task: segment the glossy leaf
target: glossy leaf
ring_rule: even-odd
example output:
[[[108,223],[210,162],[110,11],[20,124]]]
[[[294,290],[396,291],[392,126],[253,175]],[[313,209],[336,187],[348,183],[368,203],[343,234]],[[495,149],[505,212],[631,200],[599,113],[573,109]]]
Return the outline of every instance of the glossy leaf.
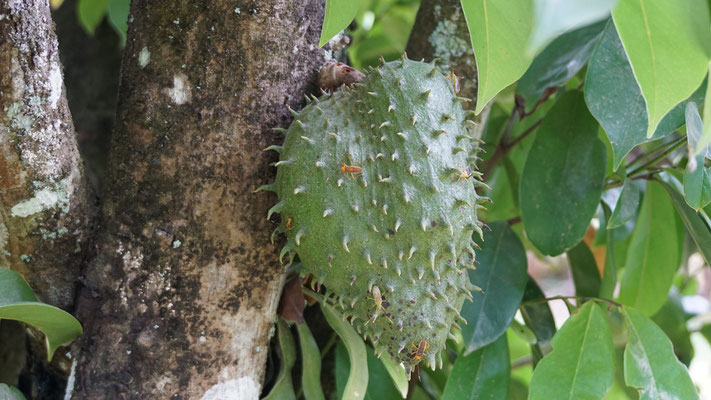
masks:
[[[275,384],[270,392],[263,400],[296,400],[292,382],[291,371],[296,360],[296,347],[290,330],[286,322],[279,318],[277,324],[277,333],[279,345],[278,352],[281,362],[279,373]]]
[[[567,252],[567,255],[575,287],[575,294],[578,296],[595,297],[599,296],[601,285],[601,277],[598,271],[595,259],[592,253],[585,242],[582,241]]]
[[[459,356],[454,364],[446,384],[442,398],[444,400],[488,399],[493,400],[507,400],[510,377],[510,362],[506,335],[501,335],[497,340],[468,355]]]
[[[395,363],[387,352],[385,352],[381,355],[380,360],[390,376],[396,389],[401,394],[402,398],[406,398],[408,393],[408,378],[404,367],[400,363]]]
[[[607,23],[605,20],[601,22],[566,33],[557,38],[540,53],[533,61],[531,65],[519,81],[516,88],[516,92],[525,102],[525,112],[530,112],[541,99],[547,89],[563,85],[573,77],[587,62]]]
[[[606,154],[604,145],[597,135],[598,125],[586,108],[582,93],[573,90],[564,94],[546,116],[531,147],[522,172],[520,195],[521,216],[528,238],[544,255],[557,255],[580,242],[596,210],[602,192],[606,165]]]
[[[674,178],[670,178],[672,183],[667,182],[663,182],[662,185],[671,199],[687,231],[698,248],[708,265],[711,260],[711,229],[701,217],[694,210],[690,208],[681,195],[678,189],[679,183]]]
[[[684,102],[676,106],[664,117],[651,138],[647,138],[646,133],[648,122],[645,110],[645,102],[614,24],[609,23],[590,59],[585,84],[585,99],[590,111],[600,123],[609,139],[613,150],[613,168],[617,169],[632,148],[647,141],[664,137],[684,123]],[[703,88],[699,88],[689,99],[699,102],[703,99]]]
[[[627,179],[624,183],[621,193],[607,224],[606,229],[609,230],[617,228],[623,225],[628,221],[636,216],[642,197],[641,191],[636,182]]]
[[[623,311],[628,334],[628,343],[625,349],[624,358],[624,374],[627,385],[636,388],[640,393],[640,400],[665,399],[680,399],[689,400],[699,398],[685,366],[675,357],[671,342],[657,325],[638,311],[624,306]]]
[[[307,324],[303,322],[301,323],[296,323],[302,358],[302,381],[301,381],[305,399],[308,400],[321,400],[325,398],[321,385],[320,377],[321,373],[321,355],[317,344]]]
[[[463,354],[467,354],[492,342],[506,331],[518,308],[527,282],[527,264],[525,251],[519,239],[506,222],[501,221],[489,224],[491,231],[485,231],[481,250],[477,254],[478,265],[476,271],[470,271],[469,275],[472,283],[480,287],[483,292],[471,292],[474,298],[473,302],[465,302],[461,314],[467,321],[467,325],[462,325],[462,334],[466,348]]]
[[[478,89],[476,109],[477,114],[503,89],[513,83],[521,77],[532,61],[532,57],[526,55],[526,45],[528,36],[532,26],[533,12],[531,1],[505,0],[460,0],[462,5],[475,55],[478,78]]]
[[[102,21],[107,11],[109,0],[79,0],[77,7],[77,13],[79,21],[88,34],[93,35],[96,28]]]
[[[611,334],[603,311],[593,301],[586,303],[566,321],[552,341],[553,351],[542,359],[534,371],[530,386],[529,400],[570,399],[602,399],[612,386],[614,371],[614,353]]]
[[[636,308],[646,315],[652,315],[662,306],[670,289],[673,277],[680,264],[681,258],[681,245],[683,238],[677,225],[677,217],[671,201],[660,184],[655,182],[648,182],[640,212],[628,251],[624,274],[621,282],[619,298],[622,303]]]
[[[616,4],[618,0],[598,0],[594,1],[580,0],[534,0],[534,27],[529,41],[528,54],[534,54],[544,47],[549,41],[562,33],[582,27],[604,19],[610,15],[610,11]]]
[[[344,400],[355,400],[364,398],[368,384],[368,367],[366,349],[363,341],[351,326],[343,320],[340,314],[329,306],[322,304],[321,308],[325,317],[329,324],[343,341],[348,351],[350,366],[350,371],[347,382],[345,386],[342,398]]]
[[[82,332],[81,324],[70,314],[58,308],[38,301],[29,286],[19,274],[12,270],[0,267],[0,319],[10,319],[26,323],[35,327],[44,333],[48,360],[51,360],[54,353],[58,347],[68,344],[77,338]]]
[[[698,112],[697,106],[693,101],[686,104],[686,128],[688,141],[689,155],[689,161],[686,166],[683,180],[684,194],[687,204],[697,211],[711,203],[711,170],[704,165],[704,161],[707,155],[706,150],[695,155],[694,153],[698,143],[701,139],[703,128],[702,122]]]
[[[360,1],[348,0],[326,0],[326,7],[319,44],[320,48],[349,25],[355,17],[358,11],[360,5]]]
[[[663,117],[677,104],[690,96],[701,84],[706,74],[711,50],[711,33],[708,6],[705,0],[668,1],[664,0],[620,0],[612,13],[613,19],[640,88],[645,99],[647,113],[649,120],[646,135],[650,139]]]

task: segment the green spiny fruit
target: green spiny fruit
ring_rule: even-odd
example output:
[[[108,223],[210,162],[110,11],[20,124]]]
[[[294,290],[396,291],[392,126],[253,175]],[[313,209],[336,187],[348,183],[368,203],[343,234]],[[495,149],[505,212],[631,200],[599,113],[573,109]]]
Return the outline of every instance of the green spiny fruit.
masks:
[[[313,100],[300,113],[293,112],[295,119],[287,131],[284,145],[269,148],[281,152],[276,182],[266,188],[276,192],[281,200],[269,212],[281,212],[283,224],[276,231],[285,232],[289,239],[280,256],[298,254],[303,265],[340,305],[343,313],[363,336],[371,338],[378,356],[385,350],[409,370],[424,358],[434,368],[448,337],[457,320],[464,322],[459,313],[465,299],[471,299],[471,290],[476,289],[469,281],[465,268],[473,268],[474,256],[472,232],[481,233],[482,223],[476,219],[481,200],[474,188],[482,184],[474,167],[476,143],[468,134],[465,115],[451,81],[432,64],[412,61],[403,56],[401,61],[386,63],[370,71],[362,83]]]

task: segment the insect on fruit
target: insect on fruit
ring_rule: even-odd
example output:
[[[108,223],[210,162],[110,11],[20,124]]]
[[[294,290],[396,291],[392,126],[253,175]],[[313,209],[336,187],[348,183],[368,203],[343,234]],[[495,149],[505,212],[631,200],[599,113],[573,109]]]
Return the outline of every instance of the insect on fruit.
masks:
[[[287,217],[286,220],[286,225],[285,229],[286,231],[290,231],[291,229],[292,218],[291,217]]]
[[[426,353],[430,346],[429,345],[424,338],[420,340],[419,344],[415,347],[414,341],[411,345],[414,349],[410,354],[412,361],[418,361],[422,359],[426,354]]]
[[[355,165],[350,166],[343,163],[342,167],[339,168],[339,171],[344,174],[348,174],[350,173],[352,178],[356,178],[354,174],[362,174],[362,168],[359,167]]]
[[[381,293],[378,287],[374,285],[372,292],[375,304],[375,312],[373,313],[373,317],[372,321],[375,322],[381,310],[389,308],[389,304],[385,298]]]

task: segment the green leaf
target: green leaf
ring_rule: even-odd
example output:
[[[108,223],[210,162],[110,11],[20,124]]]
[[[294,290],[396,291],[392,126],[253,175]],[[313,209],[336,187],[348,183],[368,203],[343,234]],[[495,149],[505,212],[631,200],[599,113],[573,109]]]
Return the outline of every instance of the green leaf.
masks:
[[[23,394],[20,390],[15,387],[2,383],[0,383],[0,399],[5,400],[27,400]]]
[[[367,363],[369,376],[368,385],[364,398],[367,400],[399,400],[405,398],[388,375],[387,368],[381,360],[385,357],[385,352],[380,360],[371,352],[367,352]],[[348,351],[341,341],[336,348],[335,364],[336,390],[338,395],[337,399],[342,399],[346,384],[351,371],[351,367],[348,356]],[[405,391],[407,391],[407,377],[404,375],[405,383]],[[399,367],[404,372],[404,367]]]
[[[686,127],[688,140],[689,154],[689,161],[686,166],[683,180],[684,194],[687,204],[697,211],[711,203],[711,169],[705,167],[704,162],[707,155],[706,150],[695,155],[694,152],[702,135],[703,125],[696,105],[693,101],[686,104]]]
[[[408,378],[405,369],[402,365],[398,363],[396,364],[388,353],[386,351],[381,355],[380,360],[390,376],[392,380],[395,387],[403,398],[406,398],[408,393]]]
[[[533,17],[533,8],[530,0],[521,1],[517,0],[460,0],[469,31],[477,65],[478,83],[478,91],[475,111],[478,115],[495,95],[520,78],[531,63],[532,57],[526,55],[526,45],[528,36],[531,29]]]
[[[598,0],[594,1],[580,0],[534,0],[534,7],[535,12],[534,27],[528,44],[528,54],[535,54],[554,38],[564,32],[573,30],[607,18],[610,14],[610,10],[615,6],[618,0]]]
[[[453,366],[442,397],[443,400],[487,399],[494,400],[507,400],[510,377],[510,368],[509,355],[506,335],[501,335],[493,342],[468,355],[459,356]]]
[[[640,400],[665,399],[681,399],[687,400],[699,399],[693,384],[684,365],[678,361],[674,354],[671,342],[657,325],[638,311],[624,306],[622,310],[624,315],[629,339],[624,355],[624,374],[627,385],[636,388],[640,393]]]
[[[591,56],[585,82],[585,99],[589,109],[605,130],[613,149],[613,168],[617,169],[631,149],[639,144],[666,136],[683,124],[685,102],[678,105],[665,116],[651,138],[647,138],[646,131],[648,124],[644,100],[614,24],[610,23],[605,30],[601,39]],[[699,102],[703,99],[703,89],[699,88],[689,99]]]
[[[320,400],[325,398],[321,385],[320,377],[321,373],[321,361],[320,352],[318,347],[307,324],[305,322],[296,324],[299,336],[300,347],[302,356],[302,385],[304,396],[307,400]]]
[[[615,245],[614,234],[616,230],[611,230],[605,229],[606,247],[605,265],[601,282],[600,291],[600,297],[607,298],[613,298],[613,294],[617,283],[617,270],[615,256]],[[601,202],[605,219],[609,221],[611,212],[608,206],[605,202]]]
[[[567,254],[575,287],[576,296],[595,297],[599,296],[601,285],[601,277],[598,271],[595,259],[592,253],[585,243],[582,241],[568,251]]]
[[[0,319],[10,319],[26,323],[35,327],[44,333],[48,360],[51,360],[54,353],[58,347],[65,345],[75,340],[82,332],[81,324],[70,314],[53,306],[39,302],[29,286],[19,274],[12,270],[0,267]]]
[[[319,48],[324,45],[352,22],[356,15],[360,5],[360,1],[348,0],[327,0],[325,13],[319,44]]]
[[[606,165],[606,153],[604,145],[597,135],[598,124],[587,110],[582,93],[574,90],[564,94],[546,116],[531,147],[522,172],[520,194],[521,216],[528,238],[544,255],[558,255],[579,242],[583,236],[596,210],[603,188]]]
[[[79,0],[77,7],[78,18],[82,26],[89,35],[93,35],[97,26],[100,24],[103,19],[108,7],[109,0]]]
[[[566,321],[552,341],[553,351],[541,360],[535,370],[531,379],[529,400],[544,399],[602,399],[612,386],[614,371],[614,353],[611,333],[603,311],[593,301],[586,303]]]
[[[681,242],[683,238],[677,226],[677,218],[672,203],[659,183],[649,181],[647,187],[635,229],[628,250],[626,264],[621,283],[619,298],[622,303],[636,308],[646,315],[652,315],[662,306],[670,289],[673,277],[680,264],[681,254]]]
[[[667,300],[659,311],[653,315],[651,319],[660,327],[671,341],[673,345],[675,355],[681,362],[688,366],[693,356],[693,349],[689,332],[686,326],[686,315],[682,305],[680,296],[676,293],[672,292]]]
[[[708,6],[705,0],[668,1],[662,0],[621,0],[612,13],[614,22],[645,100],[649,122],[646,132],[647,137],[651,138],[663,117],[677,104],[691,95],[701,84],[706,74],[711,50],[711,33]]]
[[[540,53],[533,61],[531,65],[519,81],[516,88],[516,94],[524,100],[525,112],[529,113],[538,103],[547,89],[563,85],[573,77],[586,63],[607,24],[606,20],[601,22],[566,33],[557,38]]]
[[[534,333],[539,343],[545,343],[551,340],[556,332],[556,325],[548,302],[544,301],[535,303],[525,304],[525,303],[542,300],[546,297],[533,278],[529,276],[526,286],[522,303],[524,303],[520,308],[525,323]]]
[[[341,315],[330,306],[322,304],[321,308],[329,324],[343,341],[348,351],[350,363],[350,371],[347,382],[344,389],[342,400],[349,400],[364,399],[368,385],[368,367],[366,350],[364,342],[351,326],[342,319]]]
[[[711,230],[704,220],[694,210],[690,208],[681,195],[677,188],[679,184],[674,178],[669,178],[672,184],[663,181],[662,185],[671,199],[686,228],[692,239],[699,249],[707,264],[711,263]]]
[[[628,221],[636,216],[642,198],[642,194],[640,189],[634,181],[630,180],[625,180],[620,196],[613,212],[607,224],[607,230],[611,230],[619,227],[623,225]]]
[[[468,323],[461,327],[465,345],[465,355],[492,342],[504,333],[517,312],[527,281],[527,264],[525,251],[518,237],[505,221],[490,223],[491,231],[485,231],[482,250],[477,253],[477,270],[469,272],[471,282],[481,288],[484,292],[472,292],[474,302],[465,302],[461,314]]]
[[[107,14],[110,23],[119,35],[121,39],[122,46],[125,46],[126,40],[128,17],[130,10],[130,0],[109,0]]]
[[[695,150],[695,154],[699,154],[703,152],[711,143],[711,85],[707,85],[705,96],[704,106],[703,113],[703,132]],[[709,70],[711,73],[711,63],[709,63]]]
[[[279,345],[278,352],[281,362],[279,373],[275,384],[270,392],[263,400],[295,400],[296,398],[293,387],[291,375],[291,370],[296,360],[296,347],[290,329],[285,321],[279,318],[277,322],[277,333]]]

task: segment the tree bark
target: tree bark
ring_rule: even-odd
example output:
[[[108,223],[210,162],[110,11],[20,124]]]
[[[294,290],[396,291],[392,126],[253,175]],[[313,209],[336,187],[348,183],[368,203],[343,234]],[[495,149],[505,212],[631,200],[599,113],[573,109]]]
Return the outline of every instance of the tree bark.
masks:
[[[133,0],[129,20],[128,38],[123,60],[116,129],[113,136],[103,216],[103,230],[98,240],[98,255],[86,272],[86,286],[79,299],[79,315],[86,332],[73,351],[78,360],[72,388],[73,398],[159,398],[256,399],[260,393],[268,345],[284,275],[278,259],[278,247],[268,240],[275,224],[265,219],[268,208],[277,200],[270,194],[253,194],[254,188],[273,180],[275,170],[267,165],[276,158],[262,149],[283,139],[270,128],[287,125],[291,118],[287,106],[299,108],[305,92],[312,90],[324,55],[317,47],[323,12],[323,1],[216,1]]]
[[[406,50],[409,56],[414,59],[424,58],[428,59],[439,58],[442,64],[450,66],[452,71],[460,78],[460,96],[476,99],[477,85],[476,65],[466,22],[459,0],[422,0],[415,22],[415,26],[409,39]],[[474,104],[469,104],[470,108],[473,109]]]
[[[73,308],[76,280],[82,264],[82,246],[89,237],[89,228],[95,210],[85,183],[73,125],[67,104],[57,49],[57,43],[47,0],[1,0],[0,5],[0,110],[0,178],[0,265],[8,266],[24,276],[41,300],[68,310]]]

